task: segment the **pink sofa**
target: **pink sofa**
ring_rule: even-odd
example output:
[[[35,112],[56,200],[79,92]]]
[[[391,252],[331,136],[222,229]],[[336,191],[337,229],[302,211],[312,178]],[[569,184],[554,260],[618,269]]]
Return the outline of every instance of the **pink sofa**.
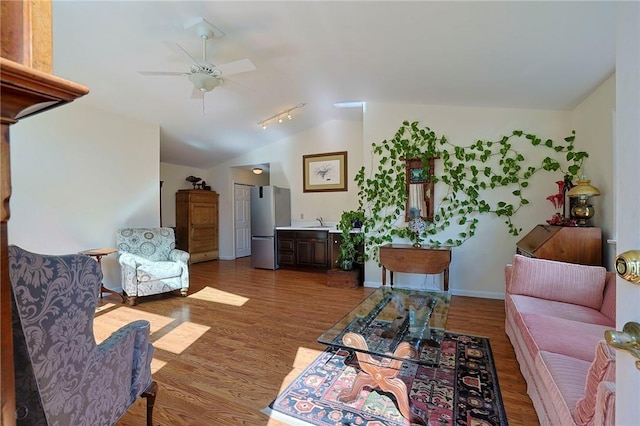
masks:
[[[531,258],[515,255],[513,263],[505,268],[506,291],[505,296],[506,322],[506,332],[513,346],[522,373],[527,383],[527,390],[542,425],[615,425],[615,354],[604,342],[604,331],[615,328],[615,279],[613,274],[600,267],[580,265]]]

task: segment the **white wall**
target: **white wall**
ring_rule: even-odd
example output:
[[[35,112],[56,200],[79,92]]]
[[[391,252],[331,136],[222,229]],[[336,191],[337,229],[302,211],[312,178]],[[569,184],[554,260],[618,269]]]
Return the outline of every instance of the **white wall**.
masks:
[[[81,99],[73,103],[26,119],[11,127],[12,196],[10,203],[9,242],[31,251],[48,254],[66,254],[92,248],[115,247],[115,232],[118,227],[139,226],[159,226],[159,127],[97,110],[88,106]],[[120,269],[114,254],[102,259],[105,285],[110,288],[120,288]]]
[[[570,113],[565,111],[553,111],[410,105],[377,104],[367,103],[364,119],[364,165],[372,164],[370,144],[391,138],[404,120],[419,121],[422,126],[429,126],[437,135],[445,135],[452,144],[467,146],[479,139],[486,140],[497,140],[517,129],[536,134],[544,140],[548,138],[558,142],[571,133]],[[475,236],[465,242],[462,246],[453,248],[449,285],[452,294],[504,298],[504,286],[503,269],[513,258],[517,241],[536,225],[543,223],[555,213],[553,207],[545,197],[558,191],[555,181],[563,179],[561,172],[551,173],[542,171],[532,178],[525,197],[531,202],[514,216],[514,223],[524,231],[518,236],[511,236],[503,220],[489,215],[481,215]],[[431,287],[434,283],[432,277],[417,276],[413,274],[395,274],[395,282],[403,286],[421,288]],[[513,146],[529,159],[538,161],[551,153],[547,149],[532,149],[528,141],[523,138]],[[381,270],[375,262],[368,260],[365,273],[366,285],[376,286],[381,284]],[[514,189],[487,192],[486,201],[496,201]],[[444,233],[435,237],[442,241],[456,235]],[[443,188],[436,184],[436,201],[442,196]],[[441,166],[436,159],[436,174]]]
[[[349,121],[333,120],[288,138],[250,152],[213,168],[211,172],[211,179],[220,194],[220,258],[234,258],[233,213],[233,184],[247,182],[234,182],[230,169],[235,166],[266,163],[270,163],[270,184],[291,189],[292,220],[299,220],[302,214],[306,220],[313,222],[319,216],[330,222],[337,222],[343,210],[349,210],[357,207],[357,189],[353,180],[362,163],[362,123],[358,121]],[[336,151],[348,151],[348,192],[303,193],[302,156],[306,154],[315,154]]]
[[[603,264],[611,271],[615,254],[615,247],[605,243],[609,239],[615,239],[614,230],[615,217],[614,204],[615,199],[613,169],[613,114],[615,109],[616,89],[616,77],[612,75],[571,112],[572,126],[576,131],[576,145],[579,149],[587,151],[590,155],[583,165],[583,172],[595,187],[599,189],[602,194],[598,197],[592,197],[589,202],[595,207],[595,216],[590,220],[590,224],[601,228],[603,235]]]
[[[640,189],[638,185],[640,181],[640,107],[640,4],[636,2],[618,2],[616,25],[616,119],[615,168],[617,188],[616,206],[617,244],[618,253],[634,249],[640,249]],[[623,426],[637,425],[640,417],[640,407],[638,393],[640,386],[640,373],[634,364],[635,360],[628,352],[617,352],[616,363],[616,424]],[[632,321],[640,323],[640,286],[617,278],[617,290],[616,329],[621,330],[625,323]]]
[[[175,227],[176,209],[175,200],[177,191],[183,189],[192,189],[193,185],[189,182],[185,180],[188,176],[194,176],[199,177],[206,181],[207,185],[211,185],[210,179],[208,178],[209,174],[207,170],[166,163],[160,163],[160,180],[163,181],[161,206],[162,212],[162,225],[166,227]]]

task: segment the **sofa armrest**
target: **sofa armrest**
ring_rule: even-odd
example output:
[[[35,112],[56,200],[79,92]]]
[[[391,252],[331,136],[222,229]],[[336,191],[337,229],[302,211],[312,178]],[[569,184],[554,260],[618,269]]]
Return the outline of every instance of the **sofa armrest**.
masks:
[[[169,260],[176,262],[188,263],[190,256],[191,255],[187,252],[179,249],[172,249],[169,254]]]
[[[101,374],[118,383],[122,386],[126,386],[126,391],[129,397],[129,404],[135,401],[151,382],[151,373],[150,366],[153,350],[149,342],[150,324],[145,320],[136,320],[122,327],[116,331],[98,346],[98,351],[100,355],[99,368]]]
[[[513,268],[513,264],[507,264],[505,267],[504,271],[505,283],[505,292],[507,293],[511,293],[510,289],[511,283],[511,276]]]
[[[181,282],[181,286],[182,294],[186,297],[186,292],[189,286],[189,267],[188,263],[190,256],[188,252],[178,249],[172,249],[169,255],[170,260],[172,260],[182,265]]]
[[[596,399],[595,411],[593,425],[615,426],[615,383],[611,381],[603,381],[598,384]]]
[[[145,263],[149,263],[150,261],[138,255],[126,252],[121,252],[120,256],[119,256],[118,260],[121,266],[127,266],[131,268],[136,269],[139,264]]]

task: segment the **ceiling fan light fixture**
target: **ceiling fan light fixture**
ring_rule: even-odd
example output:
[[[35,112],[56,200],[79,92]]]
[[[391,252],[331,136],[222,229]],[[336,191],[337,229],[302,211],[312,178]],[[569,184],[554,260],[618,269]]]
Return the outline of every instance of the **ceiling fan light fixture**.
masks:
[[[191,73],[188,78],[193,84],[195,88],[203,92],[208,92],[220,85],[220,80],[214,76],[202,73]]]

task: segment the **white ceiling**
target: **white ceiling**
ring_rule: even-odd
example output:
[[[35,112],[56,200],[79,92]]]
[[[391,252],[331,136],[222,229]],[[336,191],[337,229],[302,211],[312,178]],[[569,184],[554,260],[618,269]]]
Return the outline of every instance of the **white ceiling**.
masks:
[[[101,109],[134,117],[161,126],[161,161],[204,169],[334,118],[362,120],[361,110],[337,110],[332,104],[343,101],[455,105],[541,109],[571,109],[615,71],[615,3],[610,1],[498,2],[301,1],[297,2],[225,1],[53,1],[54,74],[90,87],[90,94],[82,101]],[[174,43],[178,43],[198,59],[202,53],[202,42],[195,33],[184,28],[203,17],[227,35],[208,41],[207,57],[214,65],[249,58],[258,70],[230,76],[225,84],[206,94],[204,117],[201,100],[191,98],[192,86],[186,76],[142,76],[138,71],[189,71],[189,64]],[[294,120],[262,130],[256,123],[303,102],[308,105],[294,112]]]

